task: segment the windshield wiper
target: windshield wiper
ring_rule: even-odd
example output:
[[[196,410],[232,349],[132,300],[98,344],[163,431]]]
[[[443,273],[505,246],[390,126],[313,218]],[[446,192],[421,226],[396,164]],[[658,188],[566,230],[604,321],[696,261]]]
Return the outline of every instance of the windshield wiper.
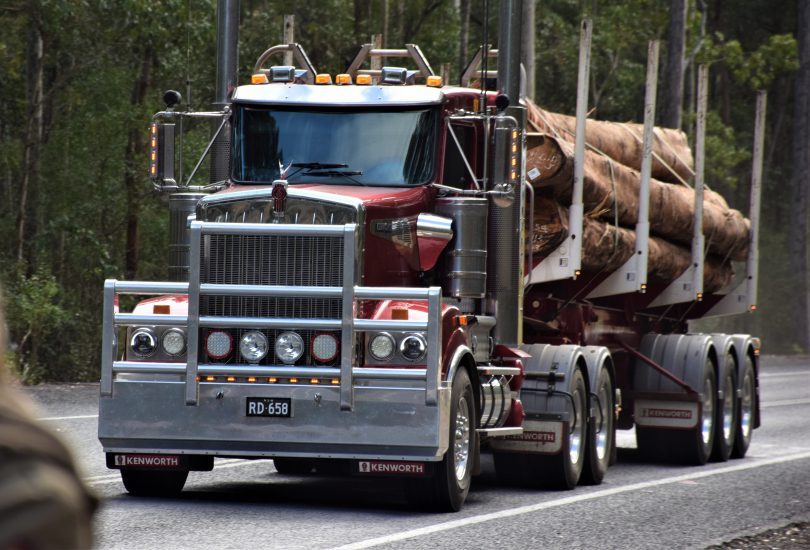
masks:
[[[345,168],[349,165],[345,163],[332,163],[310,162],[302,162],[298,163],[293,163],[289,166],[296,168],[321,169],[326,169]]]
[[[343,177],[359,185],[366,185],[351,176],[357,176],[362,175],[363,171],[335,170],[308,170],[301,175],[310,176],[339,177]]]

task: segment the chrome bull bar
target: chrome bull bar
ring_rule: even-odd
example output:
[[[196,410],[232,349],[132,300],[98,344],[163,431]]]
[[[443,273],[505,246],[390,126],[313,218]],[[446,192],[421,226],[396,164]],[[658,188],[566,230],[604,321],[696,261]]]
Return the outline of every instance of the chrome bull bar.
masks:
[[[356,380],[372,379],[414,381],[423,380],[425,384],[425,405],[437,406],[440,382],[441,310],[441,288],[367,287],[356,285],[357,224],[333,225],[221,223],[193,221],[191,227],[189,282],[154,282],[106,280],[104,286],[103,322],[100,391],[102,396],[112,396],[115,374],[138,373],[185,375],[185,400],[187,405],[197,405],[199,398],[198,376],[340,377],[340,410],[352,410],[354,403],[354,384]],[[203,235],[343,236],[343,286],[298,286],[211,284],[200,284],[200,253]],[[308,367],[208,364],[198,362],[200,328],[291,328],[333,330],[341,330],[341,354],[339,367]],[[206,295],[229,296],[322,297],[342,297],[342,319],[259,318],[247,317],[199,316],[199,298]],[[356,334],[365,331],[425,331],[427,341],[426,368],[365,368],[354,365]],[[181,363],[115,360],[120,356],[117,335],[120,326],[167,325],[187,328],[187,362]],[[355,317],[356,300],[427,300],[428,314],[425,321],[360,319]],[[148,315],[117,312],[115,302],[118,294],[138,295],[188,294],[188,312],[186,316],[154,314]]]

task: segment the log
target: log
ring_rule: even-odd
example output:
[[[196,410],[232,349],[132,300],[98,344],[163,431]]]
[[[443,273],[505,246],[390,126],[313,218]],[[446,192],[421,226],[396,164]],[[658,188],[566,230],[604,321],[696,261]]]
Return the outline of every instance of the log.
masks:
[[[638,220],[640,173],[603,155],[588,150],[585,154],[583,197],[584,208],[589,215],[611,222],[617,217],[620,225],[634,227]],[[531,183],[542,193],[546,193],[565,205],[570,205],[573,182],[573,144],[547,135],[531,134],[527,137],[527,168]],[[673,242],[690,245],[694,226],[694,190],[685,186],[671,184],[652,179],[650,190],[650,215],[651,233]],[[729,208],[727,202],[718,194],[707,189],[704,193],[704,211],[703,230],[710,253],[727,256],[740,262],[747,257],[750,223],[739,211]]]
[[[643,125],[635,123],[621,123],[588,119],[586,123],[586,143],[589,149],[603,153],[620,163],[640,171],[643,147],[642,143]],[[685,184],[692,176],[694,160],[685,133],[680,130],[655,127],[654,132],[653,148],[652,177],[662,181]],[[535,130],[566,141],[574,142],[576,118],[543,110],[527,99],[528,122]]]
[[[584,221],[582,263],[582,268],[585,273],[612,272],[618,269],[635,253],[635,232],[587,216]],[[567,211],[552,199],[541,197],[535,201],[535,213],[531,243],[535,265],[554,250],[568,235]],[[650,237],[649,242],[648,265],[648,277],[653,282],[668,283],[680,276],[691,265],[691,255],[688,249],[660,238]],[[718,291],[732,282],[734,271],[729,261],[710,254],[704,261],[704,292],[709,293]]]

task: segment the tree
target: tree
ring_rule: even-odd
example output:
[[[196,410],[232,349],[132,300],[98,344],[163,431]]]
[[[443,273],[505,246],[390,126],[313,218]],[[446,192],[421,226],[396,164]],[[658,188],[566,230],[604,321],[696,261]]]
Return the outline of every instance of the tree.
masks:
[[[665,127],[674,128],[681,128],[683,92],[684,82],[684,59],[687,10],[687,0],[671,0],[670,9],[670,17],[667,34],[667,57],[664,75],[665,79],[660,124]]]

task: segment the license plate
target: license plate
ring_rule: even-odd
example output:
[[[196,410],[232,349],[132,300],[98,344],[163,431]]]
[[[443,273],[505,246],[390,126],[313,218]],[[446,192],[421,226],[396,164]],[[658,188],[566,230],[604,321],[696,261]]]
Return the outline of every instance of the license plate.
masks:
[[[290,398],[276,398],[254,397],[246,397],[246,416],[251,417],[284,417],[288,418],[292,416],[292,404]]]

